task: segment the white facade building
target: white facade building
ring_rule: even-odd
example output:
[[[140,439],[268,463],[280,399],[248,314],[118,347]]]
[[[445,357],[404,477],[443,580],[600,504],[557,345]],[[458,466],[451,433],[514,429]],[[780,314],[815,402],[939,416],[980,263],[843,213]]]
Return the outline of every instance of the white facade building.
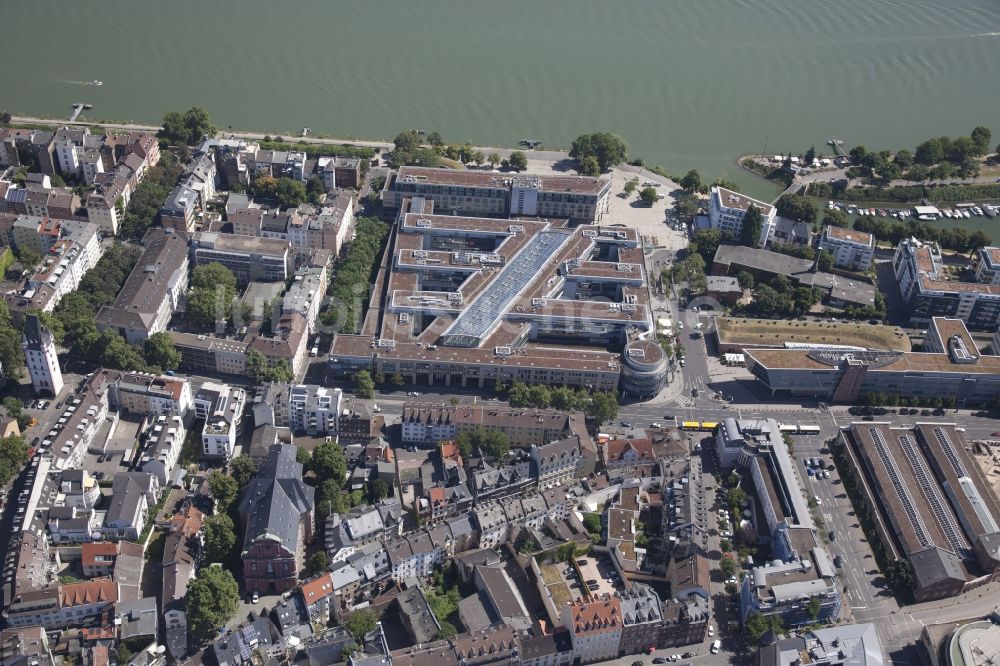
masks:
[[[244,390],[206,381],[202,386],[194,400],[195,412],[198,417],[206,420],[202,432],[202,451],[204,455],[229,459],[233,454],[236,442],[242,427],[242,418],[246,399]]]
[[[711,188],[710,195],[709,216],[711,227],[735,239],[739,238],[742,230],[743,220],[751,204],[760,210],[762,220],[760,236],[758,240],[758,245],[763,248],[770,238],[776,223],[776,211],[775,207],[725,188],[716,186]]]
[[[861,271],[867,271],[870,266],[874,257],[875,242],[873,236],[869,233],[827,225],[824,229],[820,239],[819,246],[821,250],[826,250],[832,254],[834,266],[848,270]]]
[[[35,394],[57,396],[63,388],[63,380],[60,366],[56,353],[54,337],[48,329],[42,325],[37,315],[33,314],[27,314],[22,344],[25,356],[25,362],[31,378]]]
[[[290,387],[289,398],[289,428],[296,433],[306,433],[313,436],[320,435],[332,435],[337,433],[338,416],[340,412],[342,400],[342,391],[338,389],[331,389],[314,385],[295,385]]]

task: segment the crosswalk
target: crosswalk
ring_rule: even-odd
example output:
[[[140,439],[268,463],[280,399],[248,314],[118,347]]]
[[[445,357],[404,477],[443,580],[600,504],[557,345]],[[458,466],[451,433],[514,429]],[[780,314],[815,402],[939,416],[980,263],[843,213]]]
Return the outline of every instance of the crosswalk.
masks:
[[[674,399],[675,403],[682,407],[694,407],[695,401],[693,398],[685,396],[679,396]]]

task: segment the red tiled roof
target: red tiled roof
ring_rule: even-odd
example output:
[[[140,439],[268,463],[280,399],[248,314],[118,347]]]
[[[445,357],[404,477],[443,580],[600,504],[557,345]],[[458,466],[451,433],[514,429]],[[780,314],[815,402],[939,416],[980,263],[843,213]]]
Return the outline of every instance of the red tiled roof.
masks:
[[[119,597],[117,584],[108,579],[62,585],[59,590],[61,608],[86,605],[102,602],[113,603],[117,602]]]
[[[317,578],[301,585],[300,590],[303,598],[307,606],[310,606],[333,592],[333,588],[332,579],[330,574],[325,574]]]
[[[118,552],[117,545],[112,542],[99,542],[95,543],[85,543],[81,546],[83,566],[110,565],[113,563],[113,558],[117,557]],[[112,558],[112,561],[97,561],[97,556],[103,556]]]

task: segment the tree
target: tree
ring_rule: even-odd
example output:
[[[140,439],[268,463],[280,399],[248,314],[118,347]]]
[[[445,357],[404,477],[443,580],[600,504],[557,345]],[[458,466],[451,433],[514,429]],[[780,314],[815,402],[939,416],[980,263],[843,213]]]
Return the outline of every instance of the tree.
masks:
[[[265,197],[272,197],[276,196],[279,180],[270,175],[263,175],[256,178],[253,183],[253,191],[255,195]]]
[[[218,290],[210,289],[192,289],[187,296],[186,312],[192,323],[202,328],[212,328],[221,322],[225,322],[232,313],[232,299],[227,299],[227,293],[224,287]]]
[[[572,389],[565,387],[556,387],[551,390],[550,395],[550,402],[552,408],[562,411],[567,411],[575,408],[577,403],[576,396]]]
[[[311,577],[316,576],[326,571],[329,566],[328,556],[324,550],[319,550],[310,556],[306,563],[305,570],[306,577]]]
[[[388,496],[388,486],[384,480],[380,478],[376,478],[368,484],[368,498],[370,503],[374,504]]]
[[[529,387],[528,394],[529,402],[532,407],[543,408],[547,408],[551,403],[551,393],[548,387],[543,384],[536,384]]]
[[[525,407],[529,405],[531,400],[529,387],[521,382],[513,382],[507,392],[507,396],[510,406],[515,407]]]
[[[659,195],[656,189],[652,187],[645,187],[639,192],[639,197],[643,204],[648,206],[652,206],[659,200]]]
[[[826,250],[821,250],[818,257],[817,264],[819,270],[823,272],[828,272],[833,268],[834,258],[832,254]]]
[[[151,335],[144,343],[144,357],[147,364],[151,366],[156,366],[165,371],[173,371],[180,365],[182,358],[169,335],[162,331]]]
[[[754,278],[752,274],[744,270],[745,271],[740,271],[737,275],[738,282],[741,289],[752,289],[754,285]]]
[[[467,456],[477,449],[481,449],[484,454],[499,460],[506,458],[510,449],[510,442],[507,435],[497,430],[489,430],[477,425],[475,429],[465,430],[458,435],[455,440],[463,456]]]
[[[219,513],[219,514],[207,517],[204,521],[203,527],[204,549],[206,561],[212,563],[216,562],[223,563],[227,561],[236,541],[236,531],[233,521],[227,513]]]
[[[362,609],[351,613],[344,623],[344,626],[359,644],[363,644],[365,636],[371,632],[376,626],[376,618],[373,612],[369,609]]]
[[[599,132],[581,135],[573,141],[570,152],[570,157],[582,162],[585,158],[592,156],[596,158],[602,171],[606,170],[623,162],[627,161],[628,145],[622,138],[612,133]]]
[[[849,228],[849,220],[846,213],[842,210],[834,208],[836,209],[829,209],[824,213],[823,224],[843,228]]]
[[[194,145],[200,143],[205,136],[214,136],[218,129],[212,124],[208,112],[200,107],[192,107],[183,114],[171,111],[165,114],[162,123],[162,128],[158,134],[159,138],[169,144]]]
[[[614,420],[617,416],[618,412],[618,403],[615,394],[610,392],[598,392],[591,394],[589,403],[585,408],[585,413],[593,420],[599,424]]]
[[[932,138],[919,144],[914,154],[914,158],[917,163],[927,166],[931,166],[941,161],[944,157],[944,148],[940,139],[936,138]]]
[[[477,167],[482,165],[486,160],[485,155],[482,151],[478,150],[474,150],[471,156],[471,161],[476,164]]]
[[[355,391],[357,396],[363,399],[370,399],[374,398],[375,388],[374,382],[369,371],[363,369],[354,374]]]
[[[893,158],[893,162],[902,169],[908,169],[914,165],[914,155],[908,150],[902,149],[897,152]]]
[[[723,553],[727,553],[732,552],[733,548],[732,543],[727,539],[720,539],[720,549]]]
[[[588,533],[599,536],[602,531],[602,518],[600,513],[585,513],[583,517],[583,523]]]
[[[208,476],[208,482],[211,493],[221,510],[220,512],[227,512],[230,507],[235,500],[239,491],[239,487],[233,478],[218,470],[214,470]]]
[[[233,458],[230,464],[230,473],[239,488],[245,488],[257,474],[257,466],[250,458],[245,455],[241,455]]]
[[[744,215],[740,232],[740,243],[748,247],[757,247],[759,243],[763,222],[760,210],[757,206],[751,204]]]
[[[521,171],[527,168],[527,159],[526,154],[522,151],[514,150],[508,158],[508,163],[511,168],[517,171]]]
[[[745,624],[745,632],[755,645],[758,643],[765,632],[772,630],[777,634],[783,633],[784,629],[780,616],[776,614],[766,616],[756,612],[749,615]]]
[[[699,201],[697,196],[692,194],[685,194],[676,198],[674,204],[674,210],[679,220],[685,221],[689,221],[697,214],[699,207]],[[710,230],[702,230],[705,231],[712,231]]]
[[[723,555],[720,561],[720,569],[726,578],[732,577],[736,571],[736,563],[729,553]]]
[[[431,146],[435,147],[444,146],[444,141],[442,136],[438,131],[433,131],[427,135],[427,141]],[[416,134],[415,130],[413,134]],[[409,140],[408,136],[406,140]]]
[[[815,147],[810,147],[806,152],[803,158],[803,165],[807,167],[811,166],[816,157],[816,152]]]
[[[414,129],[409,129],[401,132],[395,137],[394,142],[395,150],[411,152],[416,150],[421,147],[421,141],[419,133]],[[443,139],[442,141],[438,145],[443,145]],[[440,139],[440,134],[436,137]]]
[[[397,387],[402,386],[406,383],[403,377],[399,372],[397,372],[390,376],[389,381],[390,385]]]
[[[322,179],[316,175],[312,175],[309,179],[306,185],[306,191],[308,202],[315,205],[319,205],[322,201],[322,197],[326,192],[326,188]]]
[[[188,584],[186,599],[186,613],[189,632],[197,643],[203,643],[215,635],[219,627],[223,626],[236,614],[239,604],[239,589],[235,579],[229,570],[218,566],[207,566],[199,570],[194,580]]]
[[[487,158],[487,162],[490,164],[491,168],[495,168],[495,166],[501,162],[500,156],[496,151],[492,151]]]
[[[626,181],[623,190],[626,196],[630,196],[634,194],[638,188],[639,182],[638,177],[632,177]]]
[[[692,169],[681,179],[679,183],[684,191],[690,194],[698,192],[702,185],[701,177],[698,171],[694,169]]]
[[[296,463],[303,465],[304,468],[308,468],[312,458],[310,451],[301,447],[296,447]]]
[[[310,468],[318,478],[322,480],[331,479],[340,484],[346,479],[347,471],[347,461],[341,448],[336,442],[325,442],[320,444],[314,449]]]
[[[23,435],[10,435],[0,440],[0,486],[6,485],[15,474],[27,463],[29,449]],[[27,418],[25,414],[20,418]]]
[[[803,195],[788,194],[781,197],[776,204],[777,214],[783,217],[803,222],[810,225],[816,222],[817,218],[817,211],[812,199]]]
[[[283,177],[278,182],[275,194],[280,206],[285,209],[298,207],[301,204],[306,201],[307,195],[306,189],[304,185],[301,181]]]
[[[579,173],[586,176],[599,176],[601,172],[601,169],[596,157],[592,156],[589,156],[580,161]]]
[[[806,606],[806,610],[808,614],[813,621],[816,621],[819,616],[822,606],[819,597],[811,597]]]
[[[856,165],[861,163],[867,155],[868,151],[864,145],[860,145],[853,148],[849,151],[849,156],[851,157],[852,163]]]

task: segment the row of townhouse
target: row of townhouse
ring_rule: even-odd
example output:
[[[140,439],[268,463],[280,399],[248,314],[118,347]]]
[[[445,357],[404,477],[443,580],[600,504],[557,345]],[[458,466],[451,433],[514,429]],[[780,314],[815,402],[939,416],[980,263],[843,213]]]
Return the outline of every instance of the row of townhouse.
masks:
[[[230,189],[240,185],[246,186],[260,176],[270,176],[276,178],[287,177],[304,182],[315,176],[319,177],[328,190],[336,188],[360,188],[365,169],[361,159],[355,158],[328,156],[309,158],[304,152],[262,149],[258,143],[234,138],[211,138],[205,140],[200,147],[201,152],[213,155],[221,184]]]
[[[287,241],[296,251],[301,252],[316,248],[328,250],[338,255],[350,238],[354,227],[355,201],[352,194],[341,189],[330,194],[325,202],[319,205],[302,204],[297,208],[284,211],[266,208],[242,195],[230,195],[230,200],[227,204],[227,219],[233,226],[233,234]]]

